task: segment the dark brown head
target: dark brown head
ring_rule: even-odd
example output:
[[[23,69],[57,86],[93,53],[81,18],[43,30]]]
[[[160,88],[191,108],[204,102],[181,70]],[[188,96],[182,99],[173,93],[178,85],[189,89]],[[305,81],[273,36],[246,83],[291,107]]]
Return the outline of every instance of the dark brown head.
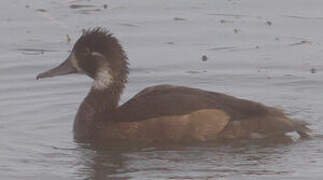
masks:
[[[60,65],[48,71],[41,73],[37,76],[37,79],[75,73],[81,74],[85,74],[93,79],[93,84],[92,88],[100,90],[107,88],[113,84],[115,85],[119,84],[119,85],[123,86],[127,79],[128,70],[128,66],[127,57],[121,46],[116,38],[108,31],[104,29],[100,28],[96,28],[85,31],[75,44],[69,57]]]

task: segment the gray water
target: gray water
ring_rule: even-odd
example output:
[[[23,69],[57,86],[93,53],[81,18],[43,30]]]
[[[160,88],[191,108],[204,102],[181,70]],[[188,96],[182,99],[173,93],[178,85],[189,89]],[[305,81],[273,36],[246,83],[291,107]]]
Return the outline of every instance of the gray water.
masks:
[[[1,0],[0,5],[0,139],[0,179],[8,180],[31,179],[176,179],[323,179],[323,135],[321,131],[323,115],[323,59],[323,34],[323,2],[319,0],[272,0],[268,1],[254,0],[235,0],[225,1],[203,0],[196,1],[148,0],[133,1],[129,0],[108,1],[100,0],[35,0],[31,1],[11,0]],[[98,149],[85,144],[79,144],[73,140],[72,127],[73,119],[79,105],[88,90],[91,83],[89,78],[75,75],[38,81],[34,80],[37,74],[62,62],[81,33],[82,28],[101,26],[108,28],[119,38],[127,53],[131,64],[130,79],[122,98],[122,103],[147,86],[166,83],[189,86],[226,93],[284,109],[290,117],[305,120],[311,124],[313,138],[309,140],[299,140],[296,134],[291,134],[293,142],[242,142],[238,144],[209,144],[181,147],[153,147],[142,149]],[[201,61],[204,54],[209,58],[206,62]],[[67,36],[72,39],[69,43]]]

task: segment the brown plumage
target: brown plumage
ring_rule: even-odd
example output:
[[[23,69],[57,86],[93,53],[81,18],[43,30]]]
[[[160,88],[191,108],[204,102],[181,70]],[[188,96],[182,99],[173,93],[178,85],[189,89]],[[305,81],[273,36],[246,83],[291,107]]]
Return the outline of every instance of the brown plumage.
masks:
[[[124,104],[118,105],[119,100],[127,80],[128,68],[127,58],[117,39],[104,29],[96,28],[85,32],[75,44],[71,53],[67,60],[59,66],[46,72],[39,74],[36,79],[72,73],[86,74],[93,79],[93,84],[89,93],[80,106],[74,122],[74,131],[75,137],[81,140],[90,140],[108,143],[142,143],[146,144],[185,143],[213,141],[219,141],[225,139],[258,138],[262,137],[283,136],[286,132],[297,131],[301,137],[306,137],[309,130],[305,122],[288,118],[281,110],[263,105],[258,103],[229,96],[224,94],[186,87],[169,85],[161,85],[147,88],[140,92]]]

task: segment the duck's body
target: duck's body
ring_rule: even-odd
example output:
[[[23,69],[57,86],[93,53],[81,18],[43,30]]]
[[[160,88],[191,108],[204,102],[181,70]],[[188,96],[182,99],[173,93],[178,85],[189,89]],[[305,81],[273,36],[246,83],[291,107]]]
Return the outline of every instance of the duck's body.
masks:
[[[274,136],[281,136],[288,132],[295,131],[299,132],[302,136],[306,135],[307,129],[304,122],[290,119],[285,116],[280,110],[262,105],[251,101],[240,99],[234,97],[219,93],[184,87],[168,85],[160,85],[145,89],[119,107],[115,106],[107,109],[100,113],[98,110],[106,105],[97,102],[96,100],[93,105],[87,97],[81,105],[77,114],[74,125],[75,135],[80,138],[84,137],[94,139],[99,138],[108,141],[116,142],[149,143],[187,143],[194,142],[215,141],[225,139],[235,139],[262,138]],[[98,99],[104,99],[107,94],[104,95],[96,94]],[[90,99],[96,99],[90,94]]]
[[[261,138],[261,137],[282,136],[287,132],[296,131],[302,136],[307,136],[308,129],[305,122],[288,118],[280,110],[254,102],[237,98],[219,93],[185,87],[168,85],[161,85],[147,88],[119,107],[118,103],[128,75],[127,58],[117,40],[104,30],[99,28],[86,32],[76,43],[70,56],[62,65],[38,76],[39,78],[78,72],[86,74],[95,79],[88,95],[81,104],[74,122],[74,130],[76,138],[83,139],[102,140],[106,142],[159,143],[180,143],[214,141],[222,139]]]

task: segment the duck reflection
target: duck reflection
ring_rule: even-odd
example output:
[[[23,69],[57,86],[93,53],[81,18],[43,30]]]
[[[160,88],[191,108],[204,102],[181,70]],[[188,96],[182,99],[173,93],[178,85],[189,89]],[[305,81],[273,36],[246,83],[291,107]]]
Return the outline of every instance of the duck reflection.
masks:
[[[77,176],[85,179],[94,180],[117,179],[131,179],[135,178],[144,179],[181,179],[185,178],[194,179],[216,178],[237,175],[275,175],[284,173],[288,174],[292,170],[280,168],[280,164],[284,164],[285,157],[296,142],[291,137],[280,138],[269,139],[265,141],[261,140],[228,142],[203,144],[191,146],[184,146],[180,145],[176,146],[160,147],[134,147],[127,146],[109,147],[98,144],[90,143],[78,142],[78,147],[80,154],[80,166],[77,171]],[[271,170],[266,168],[271,166]]]

